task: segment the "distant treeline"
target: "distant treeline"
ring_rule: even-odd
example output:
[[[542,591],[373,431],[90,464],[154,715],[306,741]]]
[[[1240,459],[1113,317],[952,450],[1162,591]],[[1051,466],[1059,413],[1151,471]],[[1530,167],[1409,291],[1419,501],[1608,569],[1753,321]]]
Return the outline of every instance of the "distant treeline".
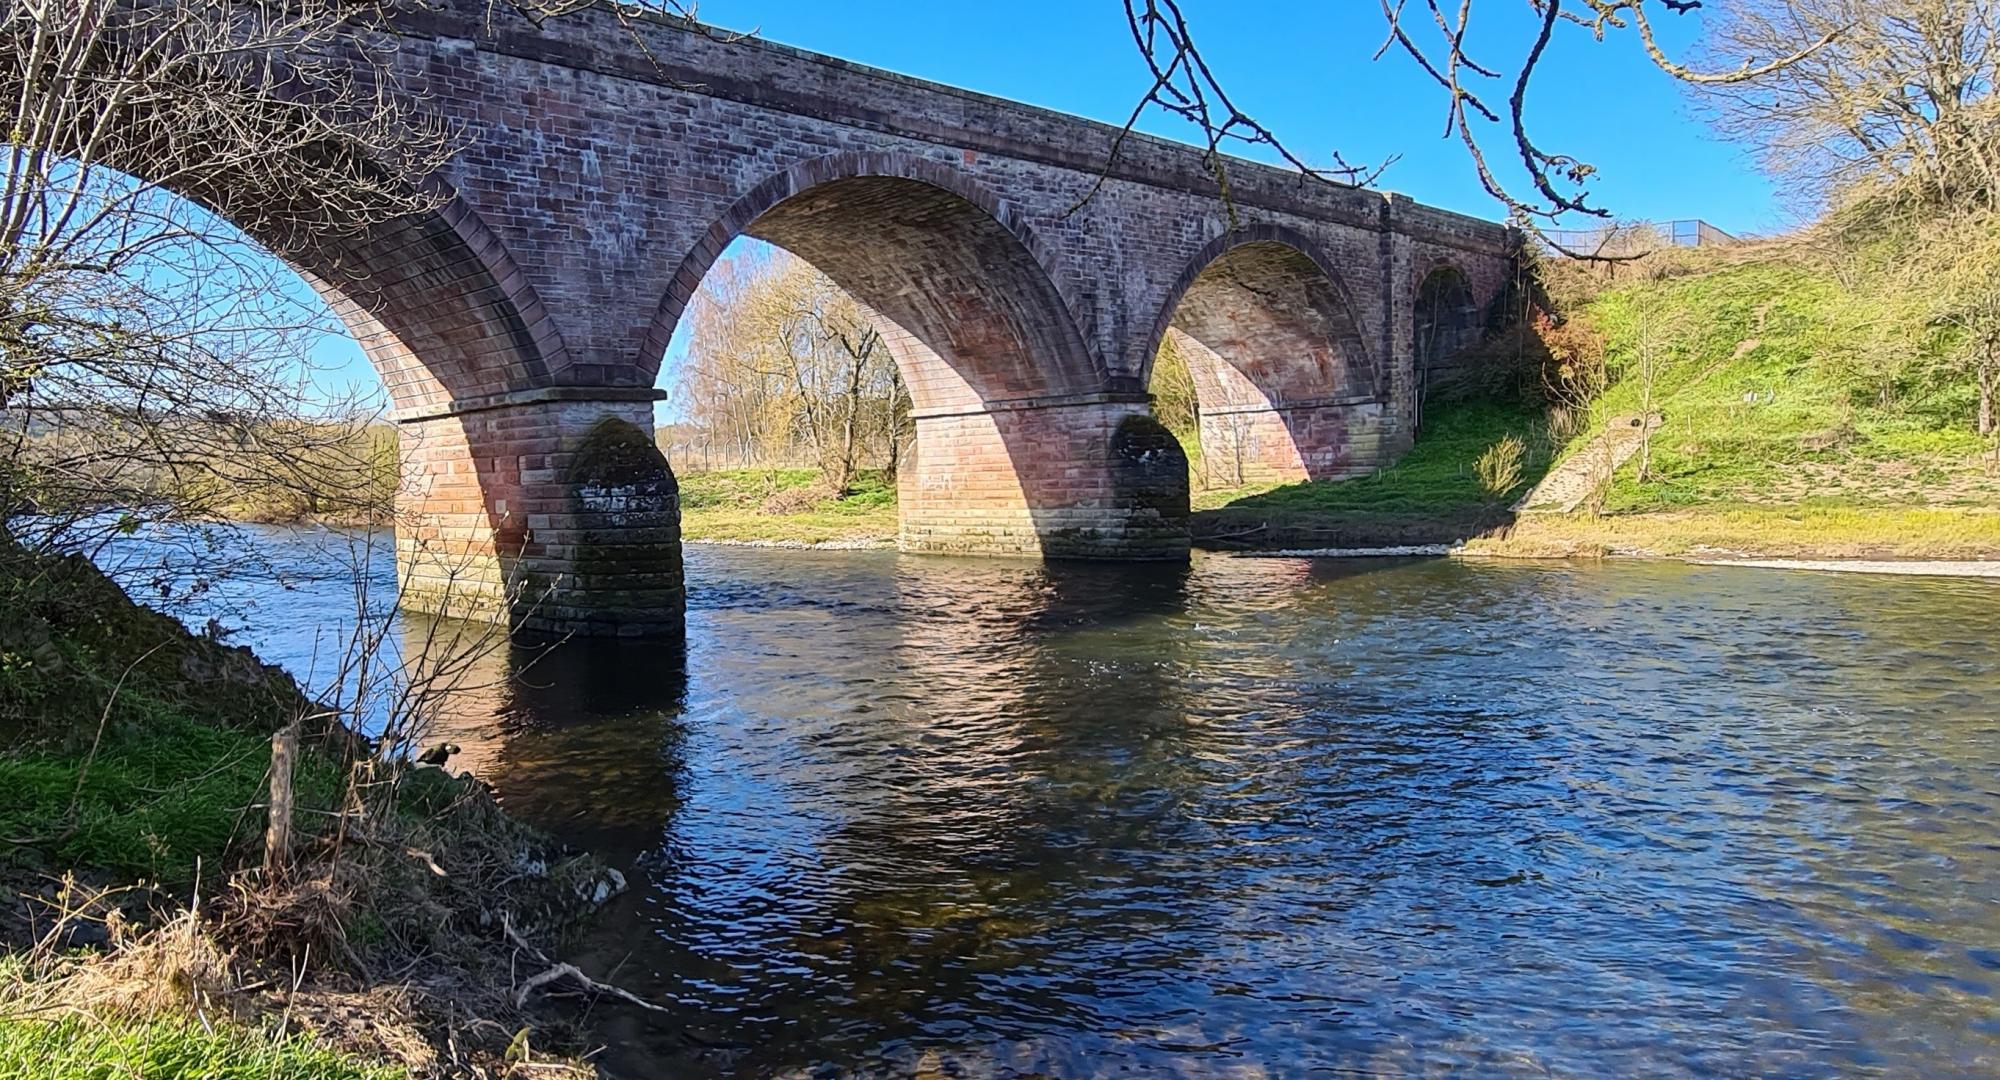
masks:
[[[893,476],[913,437],[909,395],[883,339],[863,307],[818,270],[780,250],[726,259],[712,270],[691,307],[688,354],[670,393],[684,420],[662,430],[662,444],[671,461],[682,471],[807,466],[818,468],[830,494],[848,493],[862,468],[880,468]]]
[[[17,447],[6,475],[11,511],[49,519],[84,518],[114,509],[160,519],[356,525],[383,524],[391,520],[399,481],[398,430],[391,422],[261,418],[253,421],[223,417],[163,417],[73,426],[17,413],[0,425]]]

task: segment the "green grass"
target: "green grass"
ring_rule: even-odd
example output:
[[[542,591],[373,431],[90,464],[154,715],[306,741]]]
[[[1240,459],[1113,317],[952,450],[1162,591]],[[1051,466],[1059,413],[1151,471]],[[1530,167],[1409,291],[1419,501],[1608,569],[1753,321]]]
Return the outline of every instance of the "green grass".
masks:
[[[145,1021],[102,1021],[88,1017],[68,1016],[52,1020],[0,1019],[0,1080],[112,1080],[129,1077],[147,1080],[399,1080],[409,1075],[405,1070],[367,1064],[299,1037],[279,1038],[217,1022],[211,1031],[192,1019],[162,1018]]]
[[[1547,462],[1540,416],[1531,409],[1487,402],[1441,404],[1429,412],[1412,450],[1392,466],[1367,477],[1341,481],[1320,481],[1198,492],[1193,500],[1196,510],[1271,511],[1293,514],[1360,515],[1380,517],[1413,517],[1478,513],[1495,502],[1481,486],[1472,464],[1484,452],[1510,434],[1521,438],[1531,448],[1517,492],[1541,477]]]
[[[690,540],[762,540],[810,543],[893,539],[897,531],[896,490],[880,471],[865,471],[857,476],[850,492],[841,498],[813,498],[811,494],[820,474],[814,469],[770,469],[690,473],[680,477],[683,536]]]
[[[808,488],[819,480],[819,472],[813,469],[741,469],[686,473],[677,476],[683,510],[700,510],[754,507],[774,493]]]
[[[26,745],[0,758],[0,836],[29,842],[10,849],[4,857],[17,863],[39,856],[62,866],[93,867],[120,875],[180,883],[192,878],[197,859],[214,868],[232,845],[262,836],[263,813],[249,808],[261,801],[270,758],[270,739],[264,734],[196,722],[176,712],[160,711],[141,722],[115,722],[108,726],[94,759],[89,759],[89,737],[59,745]],[[338,783],[332,765],[309,754],[297,775],[301,807],[330,805]]]
[[[1603,333],[1616,383],[1604,394],[1593,413],[1597,420],[1640,413],[1639,342],[1648,335],[1660,343],[1652,409],[1666,418],[1652,442],[1649,477],[1641,483],[1636,462],[1621,469],[1607,495],[1607,511],[1639,512],[1746,503],[1800,504],[1817,496],[1856,506],[2000,505],[2000,480],[1989,467],[1992,444],[1974,434],[1970,382],[1922,358],[1924,327],[1909,327],[1906,336],[1918,343],[1918,359],[1889,362],[1869,347],[1857,324],[1857,303],[1832,281],[1796,266],[1753,263],[1611,292],[1589,305],[1582,316]]]
[[[1469,553],[1517,557],[1598,556],[1621,552],[1671,557],[1719,553],[1767,558],[1992,560],[2000,557],[2000,511],[1953,507],[1846,507],[1822,504],[1791,506],[1718,504],[1689,509],[1593,516],[1584,513],[1525,515],[1503,535],[1474,539],[1465,546]]]

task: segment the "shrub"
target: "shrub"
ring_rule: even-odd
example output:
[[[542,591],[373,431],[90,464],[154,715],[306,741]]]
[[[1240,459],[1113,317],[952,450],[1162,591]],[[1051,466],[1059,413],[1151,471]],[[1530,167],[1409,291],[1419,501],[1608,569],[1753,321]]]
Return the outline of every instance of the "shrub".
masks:
[[[1475,474],[1489,500],[1496,503],[1501,501],[1521,483],[1526,453],[1525,443],[1515,434],[1508,434],[1481,454],[1474,463]]]

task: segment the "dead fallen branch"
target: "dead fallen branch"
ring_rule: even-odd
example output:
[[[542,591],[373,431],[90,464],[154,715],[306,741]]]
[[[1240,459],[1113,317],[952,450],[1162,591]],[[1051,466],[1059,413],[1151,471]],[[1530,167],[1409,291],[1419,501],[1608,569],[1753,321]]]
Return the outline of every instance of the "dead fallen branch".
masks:
[[[607,995],[656,1013],[671,1014],[671,1010],[617,987],[592,979],[572,964],[556,962],[521,936],[512,925],[510,916],[502,913],[502,927],[507,937],[515,946],[539,963],[547,965],[546,969],[524,981],[514,992],[514,1003],[517,1008],[523,1007],[530,996],[543,987],[569,979],[596,993]]]

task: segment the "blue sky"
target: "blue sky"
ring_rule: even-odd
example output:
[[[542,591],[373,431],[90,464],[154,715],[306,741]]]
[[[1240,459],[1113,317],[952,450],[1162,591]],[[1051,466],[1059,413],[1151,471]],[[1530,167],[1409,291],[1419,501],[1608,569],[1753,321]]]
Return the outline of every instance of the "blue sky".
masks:
[[[1481,190],[1463,146],[1443,137],[1444,93],[1399,52],[1371,60],[1384,35],[1377,0],[1182,0],[1210,66],[1243,110],[1279,134],[1302,158],[1322,163],[1336,148],[1351,161],[1373,163],[1400,154],[1378,185],[1445,208],[1497,219],[1503,210]],[[704,21],[900,72],[1111,122],[1123,122],[1148,83],[1129,36],[1119,0],[1025,0],[1015,4],[913,3],[908,0],[704,0],[698,11]],[[1594,201],[1625,219],[1703,218],[1732,233],[1773,231],[1788,223],[1776,194],[1744,149],[1717,141],[1699,120],[1683,88],[1651,65],[1632,32],[1614,32],[1602,45],[1566,24],[1529,93],[1531,132],[1544,149],[1572,154],[1600,168]],[[1531,38],[1531,10],[1523,0],[1476,0],[1475,56],[1506,71],[1515,69]],[[1661,21],[1662,43],[1678,55],[1700,36],[1699,15]],[[329,342],[318,357],[357,383],[371,374],[352,348]],[[1189,139],[1196,134],[1171,117],[1153,112],[1140,127],[1166,137]],[[1511,159],[1508,144],[1492,140],[1489,153],[1502,168]],[[1503,105],[1506,91],[1495,88],[1489,99]]]
[[[1445,208],[1496,218],[1501,211],[1481,190],[1461,145],[1442,136],[1445,98],[1405,55],[1394,52],[1370,61],[1384,34],[1377,0],[1183,0],[1183,8],[1212,67],[1243,110],[1277,132],[1304,158],[1324,161],[1336,147],[1352,160],[1373,162],[1401,154],[1380,185]],[[702,0],[703,20],[893,70],[1107,121],[1122,122],[1147,84],[1117,0],[1039,1],[1012,4],[916,3],[896,0]],[[1567,151],[1602,168],[1599,202],[1626,218],[1702,217],[1731,232],[1770,230],[1783,225],[1771,188],[1741,149],[1715,140],[1694,116],[1682,88],[1651,65],[1631,32],[1615,33],[1600,46],[1578,28],[1565,25],[1529,96],[1532,133],[1546,148]],[[1476,0],[1475,56],[1505,70],[1515,69],[1529,42],[1532,15],[1525,0]],[[1699,14],[1658,23],[1670,51],[1681,52],[1699,36]],[[1141,125],[1156,134],[1187,139],[1194,133],[1167,116],[1154,115]]]

